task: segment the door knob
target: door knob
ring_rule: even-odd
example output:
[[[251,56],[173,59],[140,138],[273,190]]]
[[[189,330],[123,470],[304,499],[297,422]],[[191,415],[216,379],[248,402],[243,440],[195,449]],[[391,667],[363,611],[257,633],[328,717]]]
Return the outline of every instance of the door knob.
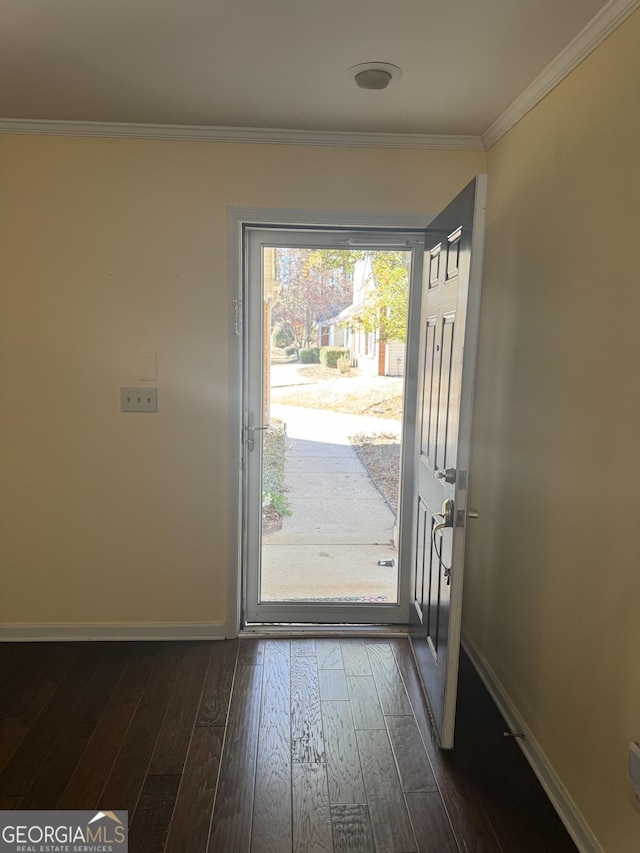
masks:
[[[455,468],[447,468],[445,471],[439,470],[434,471],[434,475],[437,479],[445,482],[452,485],[456,483],[456,473],[457,473]]]

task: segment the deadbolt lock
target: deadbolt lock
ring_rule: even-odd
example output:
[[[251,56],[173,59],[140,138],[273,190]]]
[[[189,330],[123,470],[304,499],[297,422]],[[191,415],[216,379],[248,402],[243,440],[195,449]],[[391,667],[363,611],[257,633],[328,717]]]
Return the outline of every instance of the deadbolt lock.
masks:
[[[448,484],[455,485],[456,481],[456,475],[457,473],[455,468],[448,468],[444,470],[437,470],[433,473],[437,479],[444,482]]]

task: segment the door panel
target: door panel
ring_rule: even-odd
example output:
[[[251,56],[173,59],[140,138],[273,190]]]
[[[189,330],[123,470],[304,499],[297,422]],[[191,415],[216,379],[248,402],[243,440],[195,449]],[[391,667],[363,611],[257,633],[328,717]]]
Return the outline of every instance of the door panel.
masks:
[[[418,362],[422,372],[417,383],[421,396],[417,410],[420,421],[417,432],[415,511],[414,595],[410,631],[413,647],[442,748],[453,747],[461,614],[472,401],[480,296],[486,198],[486,176],[479,176],[428,226],[421,304],[422,351]]]

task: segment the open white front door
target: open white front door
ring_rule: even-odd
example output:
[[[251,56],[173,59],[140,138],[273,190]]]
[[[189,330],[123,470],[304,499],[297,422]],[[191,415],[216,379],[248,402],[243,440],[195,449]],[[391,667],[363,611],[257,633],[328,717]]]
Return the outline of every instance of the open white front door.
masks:
[[[476,177],[428,227],[422,289],[416,452],[416,482],[414,511],[415,539],[412,579],[411,640],[442,748],[453,748],[461,623],[465,540],[467,520],[467,496],[475,359],[479,314],[484,240],[487,176]]]

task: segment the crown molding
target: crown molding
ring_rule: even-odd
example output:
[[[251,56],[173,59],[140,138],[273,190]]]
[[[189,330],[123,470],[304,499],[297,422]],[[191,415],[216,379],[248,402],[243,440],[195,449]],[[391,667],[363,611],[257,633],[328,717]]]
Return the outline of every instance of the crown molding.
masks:
[[[544,70],[509,106],[490,126],[482,135],[483,146],[488,149],[493,145],[525,115],[534,107],[630,15],[640,6],[640,0],[611,0],[558,55]]]
[[[322,146],[373,147],[401,149],[436,149],[485,150],[480,136],[429,134],[322,131],[264,128],[252,128],[98,122],[64,121],[0,118],[0,133],[40,135],[152,139],[176,141],[197,141],[266,144],[284,144]]]

